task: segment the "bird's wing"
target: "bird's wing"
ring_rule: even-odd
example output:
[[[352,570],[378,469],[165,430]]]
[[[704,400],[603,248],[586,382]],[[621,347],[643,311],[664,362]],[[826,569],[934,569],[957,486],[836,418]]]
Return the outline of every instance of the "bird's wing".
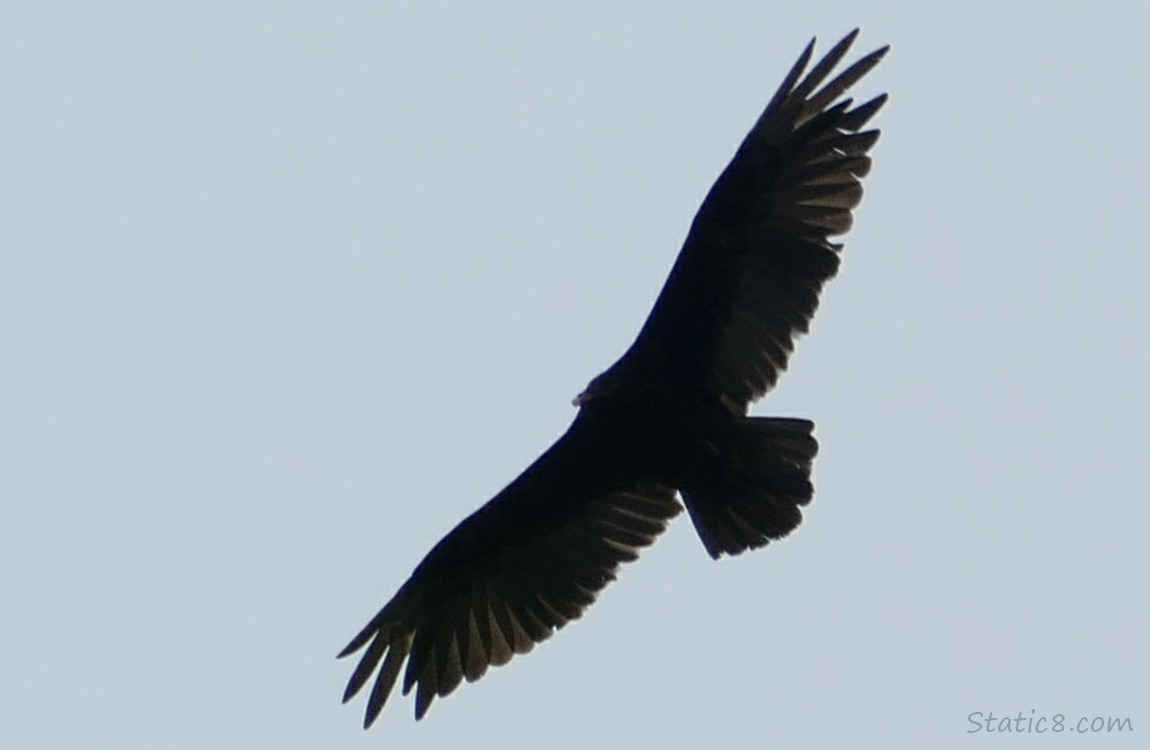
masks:
[[[638,383],[657,373],[661,382],[674,378],[674,388],[688,393],[702,391],[736,414],[745,414],[749,403],[762,397],[776,382],[787,363],[798,335],[807,331],[823,284],[837,272],[841,247],[828,239],[851,228],[851,211],[862,197],[861,179],[871,168],[867,154],[878,138],[879,130],[861,130],[887,99],[884,94],[852,109],[852,100],[839,98],[883,57],[886,47],[865,56],[823,85],[857,36],[857,29],[837,44],[803,77],[814,47],[812,40],[708,194],[694,220],[680,255],[635,343],[612,369]]]
[[[358,693],[378,669],[365,712],[365,729],[377,718],[406,661],[403,692],[416,688],[416,718],[421,718],[435,697],[448,695],[465,679],[475,681],[492,665],[505,664],[515,653],[525,653],[582,612],[614,577],[620,564],[636,559],[640,549],[652,543],[681,508],[672,487],[628,479],[597,427],[581,415],[557,442],[508,487],[457,526],[431,550],[401,589],[339,655],[346,656],[367,647],[343,695],[345,702]]]

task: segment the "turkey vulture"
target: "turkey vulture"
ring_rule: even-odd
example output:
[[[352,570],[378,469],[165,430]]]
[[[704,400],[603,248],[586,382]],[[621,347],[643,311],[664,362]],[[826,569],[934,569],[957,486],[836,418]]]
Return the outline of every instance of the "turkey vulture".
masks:
[[[367,647],[343,694],[346,703],[377,674],[367,702],[364,727],[376,721],[402,670],[404,695],[416,687],[415,716],[421,719],[434,699],[525,652],[580,615],[617,573],[620,563],[631,561],[662,532],[684,504],[705,549],[714,558],[760,547],[795,530],[814,492],[809,473],[818,448],[808,419],[748,417],[748,407],[777,383],[800,333],[807,333],[823,284],[837,272],[842,246],[827,239],[849,230],[879,130],[861,130],[886,101],[885,93],[857,107],[841,96],[882,59],[887,46],[868,54],[823,85],[859,32],[856,28],[803,77],[814,48],[812,39],[701,205],[667,281],[634,343],[615,364],[598,376],[573,401],[580,411],[564,435],[507,487],[463,521],[430,550],[396,594],[339,655],[345,657]]]

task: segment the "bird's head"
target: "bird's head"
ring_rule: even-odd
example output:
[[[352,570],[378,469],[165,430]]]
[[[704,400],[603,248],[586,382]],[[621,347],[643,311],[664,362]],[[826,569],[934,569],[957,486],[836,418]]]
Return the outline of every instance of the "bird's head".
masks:
[[[599,402],[600,407],[603,401],[615,398],[622,398],[628,395],[634,395],[636,382],[635,361],[632,351],[628,350],[623,356],[610,367],[592,379],[584,389],[572,400],[572,404],[577,407],[582,407],[594,402]]]
[[[599,378],[597,377],[588,383],[584,389],[572,399],[572,405],[576,407],[582,407],[594,399],[598,394],[596,385]]]
[[[572,405],[578,407],[583,407],[592,401],[605,395],[612,390],[611,377],[612,370],[608,370],[593,378],[587,385],[572,401]]]

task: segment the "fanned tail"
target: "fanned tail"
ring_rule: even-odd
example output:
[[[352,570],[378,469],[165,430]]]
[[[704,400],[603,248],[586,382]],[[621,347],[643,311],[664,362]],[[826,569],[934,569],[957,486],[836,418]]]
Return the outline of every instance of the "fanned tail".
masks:
[[[801,507],[809,503],[813,496],[810,472],[818,447],[813,434],[814,422],[801,419],[749,417],[735,420],[732,427],[734,434],[724,447],[721,475],[711,485],[683,488],[682,495],[696,530],[708,553],[715,559],[724,554],[735,555],[784,537],[796,528],[802,520]]]

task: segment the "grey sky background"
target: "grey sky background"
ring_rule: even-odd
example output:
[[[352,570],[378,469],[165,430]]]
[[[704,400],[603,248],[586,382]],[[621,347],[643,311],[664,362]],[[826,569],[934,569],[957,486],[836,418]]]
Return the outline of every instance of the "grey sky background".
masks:
[[[1145,3],[750,3],[657,5],[489,3],[482,9],[393,3],[6,3],[0,14],[0,742],[6,748],[446,747],[464,742],[515,747],[966,748],[1004,742],[972,727],[967,714],[1131,718],[1133,734],[1061,735],[1066,747],[1143,747],[1150,725],[1147,589],[1150,261],[1142,227],[1150,191]],[[497,491],[567,427],[571,397],[630,343],[663,281],[699,202],[811,34],[825,47],[858,24],[864,29],[853,57],[889,42],[893,53],[858,88],[858,97],[889,91],[874,168],[837,278],[782,384],[755,412],[813,417],[821,443],[815,502],[791,539],[737,559],[712,563],[683,518],[577,622],[537,649],[440,702],[420,725],[396,696],[371,734],[360,731],[363,703],[338,704],[352,663],[333,658],[445,531]],[[1048,734],[1012,737],[1010,747],[1052,747]]]

